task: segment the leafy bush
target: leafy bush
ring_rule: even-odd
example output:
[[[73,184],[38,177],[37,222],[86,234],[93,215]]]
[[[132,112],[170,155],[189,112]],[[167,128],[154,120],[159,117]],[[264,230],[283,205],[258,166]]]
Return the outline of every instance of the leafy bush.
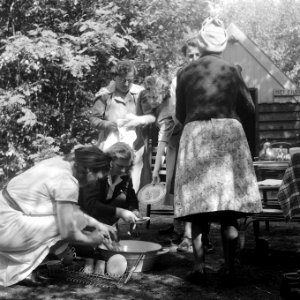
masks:
[[[271,0],[255,0],[250,6],[249,1],[242,0],[238,1],[161,0],[58,0],[3,0],[0,4],[0,82],[0,180],[4,181],[20,171],[30,166],[36,161],[60,153],[68,152],[75,143],[90,143],[96,135],[89,123],[90,108],[94,101],[94,94],[111,80],[110,70],[116,61],[124,58],[134,60],[139,71],[137,80],[140,84],[146,75],[157,73],[171,79],[182,62],[180,49],[189,32],[200,29],[203,19],[212,13],[211,4],[219,5],[219,13],[228,24],[233,20],[274,59],[280,67],[296,80],[299,80],[299,54],[300,42],[297,34],[299,26],[299,3],[290,0],[288,7],[282,0],[273,5]],[[272,11],[267,19],[265,17],[266,11]],[[272,33],[271,39],[265,37]]]

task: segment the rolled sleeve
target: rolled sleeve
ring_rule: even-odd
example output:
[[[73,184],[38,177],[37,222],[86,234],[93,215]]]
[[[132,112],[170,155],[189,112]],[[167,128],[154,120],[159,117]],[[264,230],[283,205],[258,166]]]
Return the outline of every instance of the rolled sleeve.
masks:
[[[91,113],[90,122],[91,126],[98,129],[102,129],[104,125],[105,120],[103,119],[106,107],[106,101],[105,103],[104,99],[100,99],[98,100],[97,100],[92,108]]]
[[[174,130],[175,124],[172,117],[170,115],[170,117],[165,119],[160,122],[159,126],[158,141],[161,142],[168,142],[171,137]]]
[[[153,109],[149,103],[148,102],[147,98],[145,94],[145,91],[142,91],[139,96],[137,102],[136,108],[136,112],[137,116],[141,116],[150,114],[154,115],[154,113]]]
[[[53,199],[56,201],[64,201],[77,203],[78,202],[79,192],[79,188],[78,181],[73,177],[68,174],[63,174],[59,176],[58,176],[53,180],[49,186],[50,190],[52,190],[51,194],[52,194]]]

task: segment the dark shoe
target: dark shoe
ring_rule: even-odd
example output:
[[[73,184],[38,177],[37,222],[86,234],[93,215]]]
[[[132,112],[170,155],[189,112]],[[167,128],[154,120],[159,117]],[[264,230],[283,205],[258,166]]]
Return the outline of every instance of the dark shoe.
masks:
[[[207,274],[203,271],[193,271],[189,273],[188,274],[185,278],[185,280],[193,284],[200,285],[205,285],[207,280],[206,275]]]
[[[183,239],[181,243],[179,245],[177,249],[178,252],[193,253],[192,240],[191,238],[187,237],[183,237]]]
[[[158,231],[160,233],[158,234],[166,235],[174,233],[174,225],[171,225],[166,228]]]
[[[205,254],[210,254],[215,253],[215,248],[210,242],[206,245],[204,245],[204,248]]]
[[[221,286],[230,288],[236,286],[236,275],[234,270],[229,270],[225,268],[224,267],[221,271]]]
[[[171,237],[171,241],[173,244],[177,244],[176,245],[181,243],[183,239],[183,234],[180,234],[176,232],[174,232]]]
[[[48,277],[38,273],[39,272],[34,272],[28,276],[17,284],[20,285],[30,287],[36,287],[43,286],[47,285],[50,281],[51,279]]]

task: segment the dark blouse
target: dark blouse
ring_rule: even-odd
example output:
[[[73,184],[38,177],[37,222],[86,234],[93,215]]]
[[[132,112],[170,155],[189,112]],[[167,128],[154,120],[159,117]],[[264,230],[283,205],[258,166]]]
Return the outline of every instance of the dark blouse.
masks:
[[[222,59],[219,55],[213,54],[205,54],[199,59],[193,62],[181,70],[178,75],[176,94],[176,118],[183,124],[198,120],[208,120],[212,118],[234,118],[240,120],[240,115],[247,116],[255,114],[255,108],[252,99],[242,78],[235,67]],[[237,114],[238,110],[242,114]]]
[[[116,185],[111,199],[106,199],[106,194],[107,196],[109,186],[107,180],[107,179],[98,180],[96,183],[88,184],[87,186],[80,188],[79,197],[78,203],[82,210],[91,216],[98,220],[104,218],[111,218],[115,217],[116,207],[109,204],[113,201],[119,198],[117,197],[126,197],[125,199],[126,209],[131,210],[138,209],[139,206],[137,197],[132,185],[131,177],[127,176],[122,176],[122,181]]]

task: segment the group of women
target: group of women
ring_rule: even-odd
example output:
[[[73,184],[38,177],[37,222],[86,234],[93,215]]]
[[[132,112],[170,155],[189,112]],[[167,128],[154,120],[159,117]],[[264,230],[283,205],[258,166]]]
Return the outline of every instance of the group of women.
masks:
[[[235,277],[234,263],[238,237],[237,220],[246,214],[261,212],[261,202],[246,135],[243,129],[243,121],[237,113],[237,109],[246,115],[254,114],[254,104],[236,67],[223,60],[220,55],[226,46],[228,37],[222,22],[215,18],[208,18],[204,23],[197,37],[198,46],[201,51],[201,56],[179,71],[177,77],[176,97],[170,98],[168,86],[162,78],[151,76],[145,79],[145,90],[133,84],[135,69],[129,62],[119,64],[115,73],[115,79],[105,88],[100,90],[92,111],[91,124],[99,130],[99,138],[97,146],[90,146],[76,149],[72,155],[65,157],[57,157],[43,161],[10,181],[0,196],[0,284],[6,286],[14,284],[29,276],[33,271],[56,246],[59,241],[66,241],[79,244],[96,245],[103,243],[109,248],[117,233],[114,228],[98,221],[82,211],[78,205],[79,189],[106,176],[111,167],[111,155],[102,152],[119,140],[130,143],[136,153],[133,169],[133,181],[135,192],[147,181],[143,179],[142,160],[145,150],[146,125],[156,122],[160,130],[158,141],[159,147],[157,163],[152,175],[153,184],[157,181],[160,157],[166,146],[172,149],[172,139],[179,144],[175,176],[174,201],[175,218],[191,223],[191,239],[195,260],[194,268],[187,278],[198,284],[205,281],[205,267],[202,234],[207,232],[208,223],[220,222],[225,262],[224,276],[231,281]],[[167,170],[169,185],[173,175],[173,171]],[[176,147],[172,154],[176,158]],[[171,156],[167,152],[167,162]],[[176,166],[173,159],[172,166]]]

